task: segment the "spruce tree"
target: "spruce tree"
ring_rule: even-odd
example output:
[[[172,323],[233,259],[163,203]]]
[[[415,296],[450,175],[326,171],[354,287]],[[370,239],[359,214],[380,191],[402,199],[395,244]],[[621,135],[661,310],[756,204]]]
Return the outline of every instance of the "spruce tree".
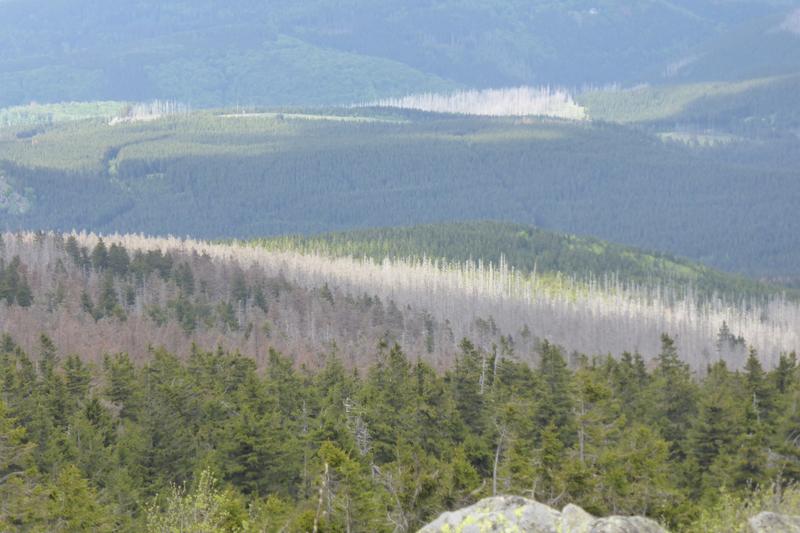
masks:
[[[670,445],[671,457],[681,461],[686,455],[684,445],[692,417],[696,411],[696,388],[688,365],[680,360],[673,339],[664,333],[661,339],[662,347],[657,359],[658,366],[653,373],[653,377],[647,389],[649,418],[651,423],[660,430],[662,436]]]
[[[749,353],[745,366],[745,382],[748,399],[751,403],[757,419],[765,424],[770,424],[773,418],[775,407],[775,395],[774,390],[761,364],[755,349],[751,347]]]
[[[0,398],[0,503],[0,530],[13,531],[20,525],[31,527],[37,519],[36,513],[45,501],[42,492],[33,490],[36,482],[36,473],[33,457],[35,445],[28,440],[25,428],[19,426],[4,403]]]
[[[108,251],[102,238],[100,238],[91,253],[91,262],[93,269],[99,272],[106,269],[109,265],[109,260]]]
[[[551,424],[558,429],[560,439],[567,446],[576,440],[575,422],[573,412],[574,402],[572,394],[571,375],[560,348],[544,340],[540,349],[541,360],[538,371],[538,383],[542,386],[538,394],[534,417],[537,427],[541,429]]]
[[[701,484],[692,488],[696,496],[700,495],[699,490],[720,486],[725,482],[712,472],[712,467],[722,455],[723,460],[731,454],[739,432],[740,408],[736,401],[736,393],[732,377],[723,361],[711,366],[700,393],[696,414],[693,418],[688,434],[687,448],[689,455],[698,469],[698,473]]]

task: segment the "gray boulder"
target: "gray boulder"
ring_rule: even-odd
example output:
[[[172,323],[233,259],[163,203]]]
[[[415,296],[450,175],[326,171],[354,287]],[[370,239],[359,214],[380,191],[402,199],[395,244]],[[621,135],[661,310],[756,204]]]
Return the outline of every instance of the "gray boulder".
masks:
[[[483,499],[474,505],[455,511],[444,513],[434,521],[421,529],[419,533],[468,533],[501,532],[561,533],[558,528],[560,524],[560,513],[545,505],[525,498],[514,496],[502,496]]]
[[[588,533],[666,533],[666,530],[653,520],[639,516],[613,516],[609,517],[595,519],[588,530]]]
[[[615,516],[604,518],[597,518],[575,505],[568,505],[560,512],[536,501],[516,496],[498,496],[484,499],[474,505],[455,511],[444,513],[435,520],[421,529],[419,533],[488,533],[492,532],[527,533],[666,533],[665,529],[652,520],[640,516],[629,517]]]
[[[800,533],[800,516],[793,516],[785,515],[769,512],[763,512],[753,517],[749,521],[749,526],[753,533]]]
[[[573,504],[569,504],[561,511],[562,530],[574,533],[588,533],[595,517],[587,512],[579,506]]]

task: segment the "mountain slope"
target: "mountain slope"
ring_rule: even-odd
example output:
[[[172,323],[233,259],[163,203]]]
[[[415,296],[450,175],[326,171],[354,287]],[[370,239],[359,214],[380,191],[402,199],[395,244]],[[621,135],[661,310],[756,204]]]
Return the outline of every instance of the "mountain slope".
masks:
[[[338,256],[367,257],[377,260],[415,257],[460,262],[471,261],[499,264],[503,261],[510,267],[524,273],[552,274],[580,280],[599,279],[615,275],[622,283],[642,283],[677,288],[691,287],[706,297],[715,291],[733,299],[768,296],[784,292],[783,288],[760,283],[741,276],[727,274],[693,262],[666,254],[647,252],[592,238],[568,235],[520,224],[484,221],[428,225],[400,228],[381,228],[308,236],[278,237],[253,241],[269,249],[282,250],[290,249],[308,253],[316,252]]]
[[[577,86],[587,83],[651,81],[660,78],[664,65],[692,53],[699,46],[752,18],[774,17],[778,21],[796,2],[788,0],[717,2],[712,0],[635,2],[600,0],[477,2],[468,0],[400,1],[350,0],[342,3],[323,0],[257,2],[253,0],[236,0],[222,4],[208,0],[121,0],[112,4],[95,0],[7,0],[0,5],[0,106],[39,101],[176,98],[196,106],[250,104],[344,103],[458,86],[479,87],[527,84],[557,84]]]
[[[690,54],[677,62],[668,70],[667,75],[677,81],[741,80],[750,78],[776,76],[797,73],[800,68],[800,6],[794,2],[793,8],[775,13],[770,16],[749,20],[728,32],[720,33],[708,42],[699,46]]]
[[[568,352],[604,355],[638,351],[647,361],[659,354],[663,332],[673,337],[683,359],[699,372],[721,357],[734,369],[742,366],[750,344],[757,349],[764,366],[774,367],[782,353],[800,348],[800,305],[780,298],[755,300],[711,297],[700,300],[692,291],[605,279],[587,283],[565,276],[528,275],[501,265],[423,261],[414,258],[377,261],[282,250],[268,250],[257,244],[226,244],[125,235],[106,235],[30,233],[4,234],[0,243],[0,299],[0,333],[10,333],[26,349],[34,349],[44,326],[63,349],[97,362],[107,353],[125,352],[137,359],[148,359],[154,346],[184,352],[197,345],[222,344],[249,354],[261,365],[274,347],[312,366],[321,362],[317,357],[335,345],[347,352],[350,366],[363,367],[370,363],[362,357],[383,339],[439,367],[450,367],[464,337],[486,350],[512,340],[521,360],[534,363],[537,350],[545,340],[563,347]]]
[[[678,127],[696,131],[722,131],[739,135],[769,137],[794,131],[800,126],[800,73],[766,78],[756,78],[733,82],[712,82],[633,87],[629,89],[616,89],[589,91],[579,94],[576,98],[578,103],[586,108],[590,119],[642,125],[657,129],[674,128]]]

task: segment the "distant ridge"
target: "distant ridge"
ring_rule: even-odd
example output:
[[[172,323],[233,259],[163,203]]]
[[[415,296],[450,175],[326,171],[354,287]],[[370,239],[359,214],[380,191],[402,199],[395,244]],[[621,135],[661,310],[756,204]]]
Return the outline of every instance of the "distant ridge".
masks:
[[[590,237],[572,235],[521,224],[492,221],[471,221],[467,222],[419,225],[407,227],[394,227],[326,233],[312,236],[291,236],[262,239],[253,241],[270,249],[291,249],[306,253],[317,252],[338,256],[369,257],[376,260],[414,257],[440,259],[459,262],[471,260],[497,264],[503,261],[510,267],[526,273],[555,274],[582,279],[618,278],[623,283],[641,283],[684,289],[690,287],[700,296],[720,295],[733,299],[762,298],[785,294],[791,298],[800,298],[800,291],[758,281],[742,276],[723,272],[671,254],[638,249]]]

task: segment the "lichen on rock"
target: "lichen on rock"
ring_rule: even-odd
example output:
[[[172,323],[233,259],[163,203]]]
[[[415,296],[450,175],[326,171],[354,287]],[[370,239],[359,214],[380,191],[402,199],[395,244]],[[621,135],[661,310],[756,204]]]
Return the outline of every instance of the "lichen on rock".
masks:
[[[484,499],[473,505],[459,510],[444,513],[435,520],[421,529],[419,533],[488,533],[492,532],[525,533],[666,533],[666,530],[653,520],[638,516],[631,517],[617,516],[597,518],[575,505],[568,505],[560,512],[544,504],[518,496],[498,496]]]
[[[786,515],[770,512],[762,512],[752,518],[748,521],[752,533],[800,533],[800,516],[794,516]]]

